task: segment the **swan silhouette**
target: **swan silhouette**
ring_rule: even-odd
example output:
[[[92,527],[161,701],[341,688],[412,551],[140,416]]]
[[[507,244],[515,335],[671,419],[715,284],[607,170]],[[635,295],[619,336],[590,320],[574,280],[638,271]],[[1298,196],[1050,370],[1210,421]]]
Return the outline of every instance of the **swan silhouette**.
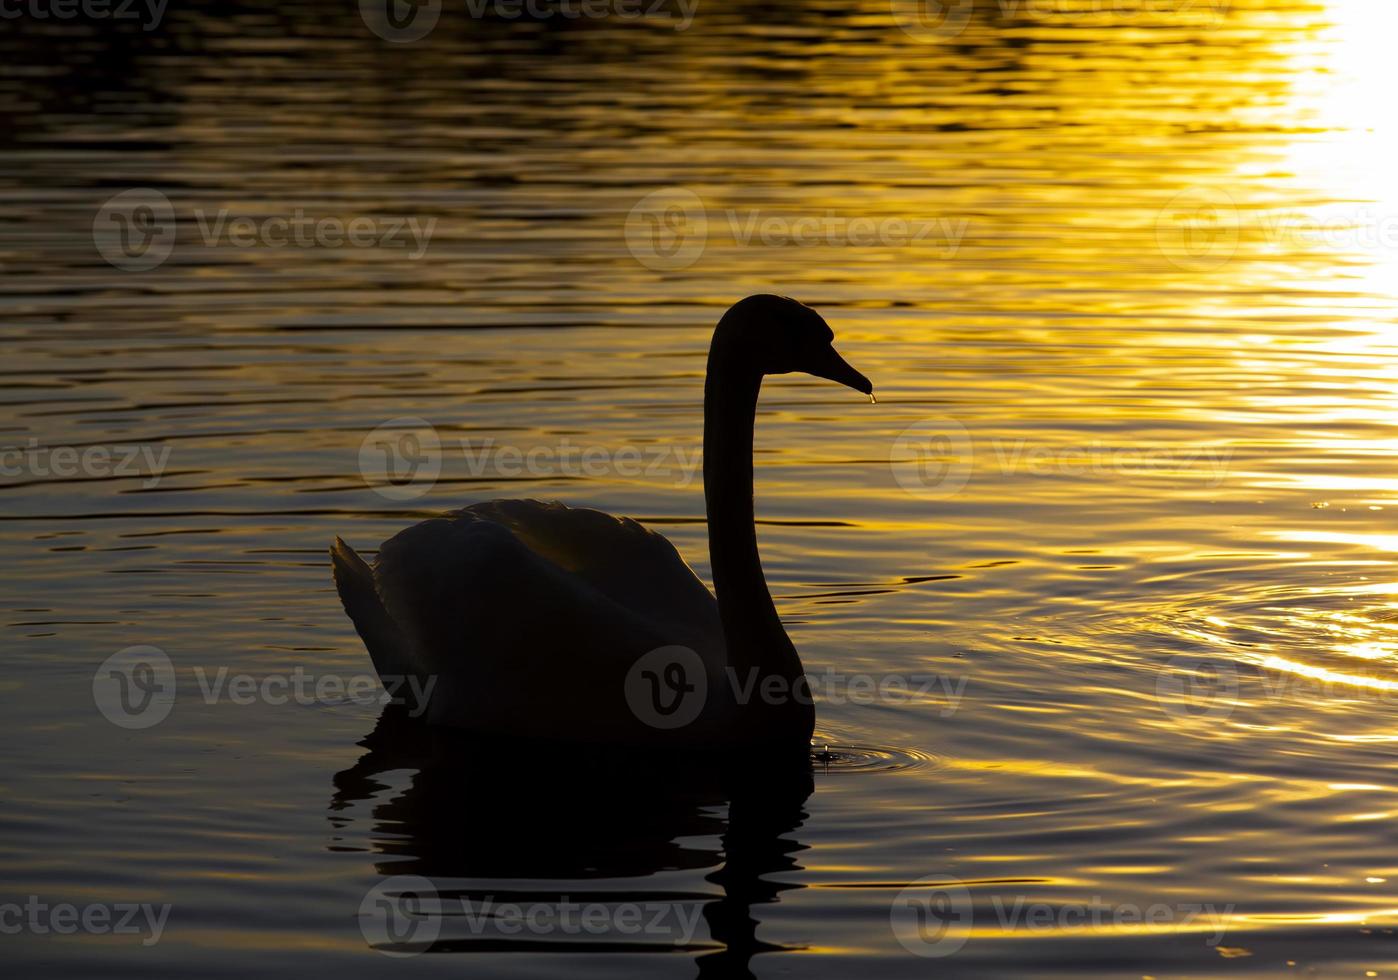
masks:
[[[709,353],[704,398],[703,473],[715,598],[666,538],[627,518],[535,500],[497,500],[476,504],[403,530],[383,544],[372,568],[338,537],[331,551],[336,588],[385,685],[428,691],[425,720],[503,739],[582,741],[644,748],[807,749],[815,714],[801,662],[778,617],[761,568],[754,525],[752,458],[756,404],[764,375],[800,371],[847,385],[872,397],[872,384],[835,352],[832,331],[818,312],[790,298],[757,294],[732,305],[715,328]]]

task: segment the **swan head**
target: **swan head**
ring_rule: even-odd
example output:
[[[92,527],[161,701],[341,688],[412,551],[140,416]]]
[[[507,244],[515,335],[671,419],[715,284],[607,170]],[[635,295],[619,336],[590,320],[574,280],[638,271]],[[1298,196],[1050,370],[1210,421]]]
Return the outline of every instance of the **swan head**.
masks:
[[[872,383],[846,361],[833,347],[834,332],[817,311],[791,298],[769,294],[748,296],[731,307],[719,323],[716,336],[728,349],[765,375],[801,372],[842,384],[872,397]]]

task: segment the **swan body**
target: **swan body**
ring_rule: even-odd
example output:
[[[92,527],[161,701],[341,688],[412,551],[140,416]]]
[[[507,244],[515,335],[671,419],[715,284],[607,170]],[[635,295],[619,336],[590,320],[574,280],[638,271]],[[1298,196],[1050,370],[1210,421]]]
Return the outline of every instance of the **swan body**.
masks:
[[[716,599],[666,538],[629,519],[537,500],[497,500],[468,507],[405,529],[384,543],[372,569],[338,538],[332,556],[336,581],[347,611],[364,637],[381,677],[418,676],[434,680],[426,717],[430,722],[480,730],[505,737],[538,737],[542,728],[555,735],[607,742],[630,741],[647,734],[623,698],[627,672],[648,651],[675,644],[695,651],[706,666],[706,690],[722,694],[724,641]],[[723,720],[729,713],[716,701],[704,714],[701,728]]]
[[[704,474],[715,597],[666,538],[628,518],[536,500],[498,500],[475,504],[404,529],[382,545],[372,568],[338,537],[331,551],[336,590],[390,692],[410,677],[427,696],[426,721],[505,738],[552,739],[638,746],[741,747],[802,745],[809,742],[815,716],[799,658],[777,617],[758,558],[752,506],[752,430],[758,392],[764,374],[801,370],[871,393],[871,384],[833,351],[831,330],[816,312],[791,299],[764,295],[744,299],[727,312],[714,332],[705,387]]]

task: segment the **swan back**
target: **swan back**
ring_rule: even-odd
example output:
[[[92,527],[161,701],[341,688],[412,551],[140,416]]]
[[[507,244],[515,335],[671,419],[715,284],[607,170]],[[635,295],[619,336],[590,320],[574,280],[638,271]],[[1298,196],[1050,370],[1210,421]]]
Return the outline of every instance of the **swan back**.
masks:
[[[625,700],[626,676],[641,656],[660,647],[678,645],[696,650],[717,687],[724,662],[723,634],[714,598],[668,540],[632,521],[556,503],[504,500],[479,504],[409,527],[384,543],[371,571],[372,594],[365,596],[365,574],[348,557],[336,559],[336,581],[347,609],[379,666],[407,663],[407,672],[433,682],[428,720],[495,733],[627,741],[644,740],[645,731]],[[702,725],[686,735],[703,738]]]

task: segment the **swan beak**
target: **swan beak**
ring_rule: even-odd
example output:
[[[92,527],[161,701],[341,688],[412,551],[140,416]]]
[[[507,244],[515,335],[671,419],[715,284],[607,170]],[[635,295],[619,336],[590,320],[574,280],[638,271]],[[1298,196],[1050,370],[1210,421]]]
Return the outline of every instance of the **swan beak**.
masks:
[[[873,387],[871,382],[863,375],[851,366],[831,345],[820,355],[819,363],[807,368],[807,372],[811,375],[840,383],[872,397]]]

